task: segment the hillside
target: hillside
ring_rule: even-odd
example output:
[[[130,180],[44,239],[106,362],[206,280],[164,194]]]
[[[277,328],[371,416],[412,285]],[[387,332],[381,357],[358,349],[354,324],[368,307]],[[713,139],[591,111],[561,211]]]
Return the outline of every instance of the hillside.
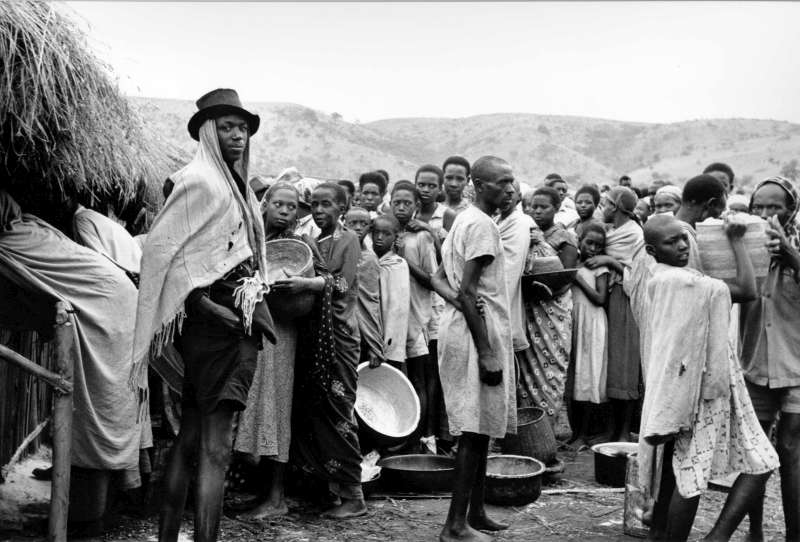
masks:
[[[664,178],[681,183],[712,161],[724,161],[732,165],[741,181],[747,184],[771,174],[776,174],[793,159],[800,159],[800,125],[781,121],[738,119],[699,120],[667,124],[634,123],[591,118],[505,113],[455,119],[415,118],[383,120],[365,124],[348,123],[335,114],[331,115],[298,105],[285,103],[257,103],[248,105],[262,117],[262,127],[253,140],[251,173],[275,174],[286,167],[295,166],[305,175],[332,178],[357,178],[361,172],[378,168],[389,170],[393,179],[410,178],[418,165],[429,162],[439,164],[449,154],[461,154],[473,160],[483,154],[494,154],[509,159],[519,179],[535,185],[549,172],[559,172],[574,186],[587,182],[609,183],[624,173],[629,174],[637,185],[645,185],[655,178]],[[193,151],[194,143],[188,136],[185,126],[195,107],[192,101],[132,98],[146,120],[183,149]]]

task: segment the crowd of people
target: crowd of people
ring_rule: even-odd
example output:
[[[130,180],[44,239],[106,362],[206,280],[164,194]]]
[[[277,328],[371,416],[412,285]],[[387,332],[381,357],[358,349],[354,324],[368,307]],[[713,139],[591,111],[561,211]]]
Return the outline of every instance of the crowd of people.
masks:
[[[680,187],[661,182],[639,191],[625,175],[613,186],[588,183],[572,191],[561,175],[549,174],[536,189],[520,181],[504,159],[486,155],[472,163],[458,155],[418,168],[413,179],[393,181],[382,169],[363,173],[358,180],[302,185],[282,180],[247,182],[250,138],[259,128],[259,117],[243,108],[234,91],[221,89],[202,96],[188,130],[199,146],[195,158],[165,183],[165,203],[140,248],[108,253],[113,243],[85,243],[135,279],[139,300],[128,313],[132,338],[131,384],[141,391],[147,390],[147,367],[174,346],[184,363],[181,427],[167,470],[158,539],[176,541],[195,463],[195,539],[214,540],[218,534],[226,472],[234,452],[256,460],[260,499],[243,517],[256,522],[288,513],[285,490],[291,476],[309,475],[328,484],[326,518],[348,519],[367,513],[361,482],[362,449],[355,412],[358,364],[390,365],[406,374],[420,400],[420,424],[405,444],[390,453],[446,454],[456,457],[456,484],[441,540],[490,540],[490,533],[507,527],[487,517],[483,502],[487,455],[517,429],[517,408],[539,407],[564,444],[577,451],[597,442],[639,440],[639,484],[655,505],[644,513],[653,539],[686,540],[693,523],[699,497],[713,479],[740,472],[708,540],[727,540],[748,514],[751,540],[761,539],[764,489],[770,473],[780,467],[787,540],[800,539],[800,325],[800,236],[797,229],[798,193],[792,182],[777,176],[762,181],[748,197],[737,194],[733,169],[716,162]],[[723,281],[704,274],[695,225],[720,216],[736,262],[736,278]],[[265,242],[287,238],[307,245],[313,257],[313,273],[268,281]],[[743,241],[746,213],[766,219],[771,259],[767,276],[757,281]],[[7,250],[22,215],[4,193],[0,249]],[[313,296],[312,314],[296,320],[267,301]],[[574,272],[574,278],[552,289],[536,277],[559,271]],[[137,416],[125,420],[126,435],[145,434]],[[109,229],[87,233],[88,238],[113,239],[120,232]],[[126,458],[133,453],[130,437],[125,442]],[[76,221],[92,212],[77,208]]]

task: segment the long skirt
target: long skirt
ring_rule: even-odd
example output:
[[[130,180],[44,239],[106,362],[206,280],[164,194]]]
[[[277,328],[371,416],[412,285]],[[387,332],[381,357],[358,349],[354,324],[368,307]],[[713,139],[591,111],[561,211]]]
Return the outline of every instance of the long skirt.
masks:
[[[524,306],[527,320],[526,325],[529,338],[530,347],[515,353],[519,372],[517,387],[517,407],[534,406],[544,409],[551,424],[555,424],[559,411],[563,404],[572,340],[572,292],[568,292],[559,297],[548,301],[526,302]]]
[[[257,456],[264,456],[281,463],[288,463],[291,438],[291,420],[297,338],[297,328],[293,323],[275,320],[276,345],[264,341],[264,348],[258,353],[258,363],[253,382],[248,397],[247,406],[240,416],[236,441],[234,446],[235,450]]]
[[[630,307],[630,300],[624,292],[621,284],[614,284],[610,291],[608,303],[608,351],[607,374],[607,395],[608,399],[629,400],[636,400],[640,398],[641,361],[639,330]]]

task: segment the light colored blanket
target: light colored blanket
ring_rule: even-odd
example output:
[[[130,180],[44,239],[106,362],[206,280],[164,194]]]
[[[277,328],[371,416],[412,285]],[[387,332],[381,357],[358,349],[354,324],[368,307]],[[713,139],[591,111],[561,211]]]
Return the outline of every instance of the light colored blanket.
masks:
[[[390,250],[379,259],[380,271],[380,301],[384,342],[384,354],[386,359],[398,362],[404,362],[406,358],[406,341],[407,337],[410,303],[410,279],[408,266],[405,260]]]
[[[210,118],[201,126],[198,152],[189,164],[171,176],[174,188],[164,207],[156,218],[145,241],[142,258],[133,352],[134,368],[132,383],[144,389],[147,384],[147,365],[149,357],[159,354],[164,345],[171,342],[184,317],[184,301],[193,290],[209,286],[251,256],[258,269],[254,277],[243,282],[244,296],[239,302],[245,318],[244,327],[249,330],[254,305],[269,291],[265,279],[267,275],[264,253],[264,229],[258,201],[247,183],[247,150],[242,161],[240,175],[245,182],[247,199],[243,198],[230,171],[222,158],[214,121]]]
[[[151,439],[148,419],[144,426],[137,422],[138,403],[136,394],[127,384],[132,365],[131,352],[137,295],[135,287],[122,270],[105,257],[90,249],[79,245],[45,222],[32,215],[20,213],[19,208],[7,193],[0,191],[0,258],[25,269],[36,282],[35,287],[64,300],[74,308],[76,345],[74,373],[74,412],[72,448],[72,464],[79,467],[103,470],[138,470],[139,448]]]
[[[96,211],[79,206],[73,217],[73,228],[77,243],[92,249],[108,258],[124,270],[139,275],[142,252],[140,246],[124,227],[108,217]]]

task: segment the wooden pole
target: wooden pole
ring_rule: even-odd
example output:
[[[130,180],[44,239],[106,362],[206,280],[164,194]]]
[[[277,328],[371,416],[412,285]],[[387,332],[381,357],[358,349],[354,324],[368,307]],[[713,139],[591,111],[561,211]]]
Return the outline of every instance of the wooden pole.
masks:
[[[59,374],[54,373],[29,360],[16,352],[0,344],[0,359],[8,362],[43,380],[61,392],[67,394],[72,393],[72,382]]]
[[[53,420],[53,469],[48,534],[48,542],[66,542],[70,483],[73,400],[72,393],[55,390]],[[64,303],[59,301],[55,306],[55,357],[57,374],[71,385],[73,378],[74,360],[71,356],[73,351],[74,329],[71,316],[67,311]]]

